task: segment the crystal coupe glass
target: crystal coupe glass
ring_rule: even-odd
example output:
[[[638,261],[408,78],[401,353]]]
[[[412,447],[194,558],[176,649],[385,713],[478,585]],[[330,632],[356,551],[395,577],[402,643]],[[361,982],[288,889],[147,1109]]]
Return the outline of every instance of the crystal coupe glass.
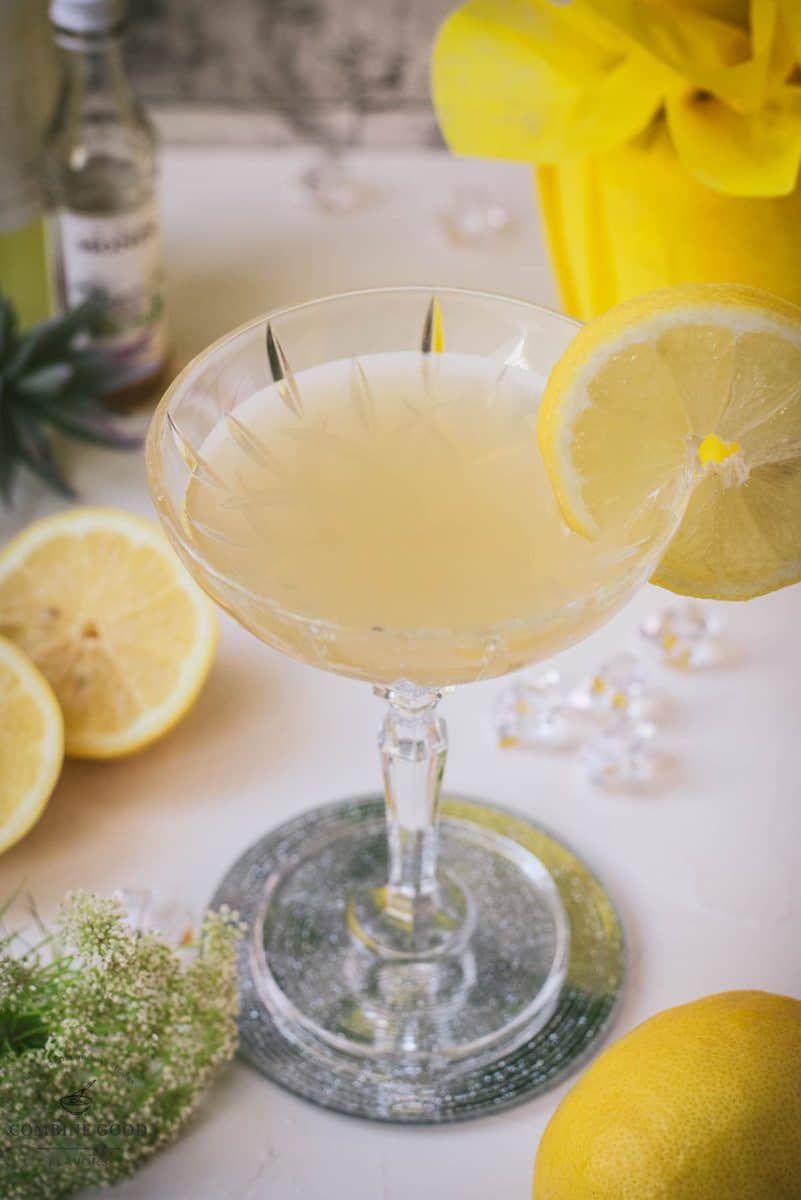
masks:
[[[437,703],[450,685],[497,676],[538,661],[582,638],[619,609],[650,575],[683,513],[683,481],[655,493],[618,525],[589,541],[566,528],[536,447],[536,408],[550,370],[578,328],[566,317],[518,300],[450,289],[398,288],[333,296],[259,318],[222,338],[186,367],[164,397],[151,424],[147,450],[150,485],[163,525],[187,569],[220,605],[263,641],[312,665],[371,682],[388,704],[379,739],[384,795],[336,801],[286,823],[249,849],[232,868],[214,899],[237,907],[249,927],[240,959],[243,1053],[273,1078],[312,1100],[354,1114],[396,1121],[440,1121],[501,1107],[543,1088],[583,1056],[608,1022],[624,974],[620,923],[601,886],[579,859],[530,820],[477,800],[440,796],[447,742]]]

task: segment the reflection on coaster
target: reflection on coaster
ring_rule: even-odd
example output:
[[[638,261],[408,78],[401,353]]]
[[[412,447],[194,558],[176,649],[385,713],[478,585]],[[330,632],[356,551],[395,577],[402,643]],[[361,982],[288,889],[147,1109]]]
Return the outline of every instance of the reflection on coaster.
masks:
[[[239,951],[241,1052],[247,1061],[282,1086],[324,1107],[375,1120],[409,1123],[437,1123],[468,1118],[509,1107],[548,1089],[588,1058],[610,1025],[624,978],[624,940],[618,915],[599,882],[572,852],[525,817],[473,800],[450,798],[444,802],[440,830],[442,878],[470,899],[463,936],[446,955],[412,961],[373,954],[358,928],[366,897],[379,894],[387,872],[383,797],[375,796],[334,803],[291,820],[257,842],[230,869],[211,902],[237,909],[249,930]]]

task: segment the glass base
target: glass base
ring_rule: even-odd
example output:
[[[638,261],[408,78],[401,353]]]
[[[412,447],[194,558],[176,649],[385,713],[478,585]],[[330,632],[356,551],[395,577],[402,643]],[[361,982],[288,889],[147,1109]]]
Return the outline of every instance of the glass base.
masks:
[[[394,939],[384,899],[387,862],[383,796],[337,802],[289,821],[251,847],[227,873],[211,903],[237,908],[248,929],[238,959],[243,1008],[239,1020],[242,1056],[275,1081],[322,1106],[376,1120],[433,1123],[479,1115],[520,1102],[550,1087],[585,1058],[609,1026],[625,973],[620,919],[597,880],[569,850],[527,819],[474,800],[444,799],[440,827],[440,891],[443,913],[454,915],[440,942],[423,958],[409,953],[401,923]]]

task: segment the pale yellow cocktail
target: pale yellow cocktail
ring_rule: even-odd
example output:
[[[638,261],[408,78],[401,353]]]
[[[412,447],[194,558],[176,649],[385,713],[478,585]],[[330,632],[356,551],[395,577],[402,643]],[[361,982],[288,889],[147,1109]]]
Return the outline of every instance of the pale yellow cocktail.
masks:
[[[326,363],[298,373],[294,383],[303,414],[285,404],[280,383],[256,391],[219,420],[199,449],[206,471],[190,482],[185,507],[187,531],[210,566],[270,603],[246,616],[259,636],[311,661],[324,654],[326,667],[378,681],[448,684],[501,673],[541,658],[582,637],[640,583],[653,559],[652,545],[677,518],[676,496],[667,489],[617,528],[592,541],[574,533],[565,525],[539,455],[535,431],[541,381],[527,367],[469,354],[406,352],[369,355]]]
[[[264,642],[312,665],[369,681],[388,702],[379,737],[384,797],[350,797],[288,820],[244,853],[219,887],[213,902],[237,909],[249,930],[240,960],[242,1052],[273,1078],[320,1104],[381,1120],[440,1121],[490,1111],[542,1089],[582,1055],[611,1019],[624,974],[620,923],[600,884],[573,854],[528,818],[461,796],[440,800],[448,737],[437,707],[444,686],[495,676],[541,660],[584,637],[621,607],[656,567],[687,505],[688,472],[682,466],[620,503],[595,537],[569,529],[542,460],[537,436],[538,408],[550,372],[579,329],[570,319],[515,299],[445,289],[401,288],[337,296],[271,314],[225,336],[184,369],[162,401],[148,436],[148,462],[154,500],[175,550],[207,592]],[[265,805],[274,803],[272,764],[265,755]],[[301,725],[316,703],[312,694],[293,714]],[[319,752],[311,736],[298,759],[305,764]],[[226,703],[240,703],[235,679]]]

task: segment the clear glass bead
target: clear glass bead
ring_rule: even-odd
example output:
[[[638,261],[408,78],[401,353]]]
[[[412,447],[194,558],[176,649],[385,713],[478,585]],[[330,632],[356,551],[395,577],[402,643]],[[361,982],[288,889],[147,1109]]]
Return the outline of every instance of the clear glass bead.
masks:
[[[448,235],[455,243],[465,245],[483,245],[508,231],[512,222],[510,213],[501,201],[486,188],[473,186],[464,186],[453,189],[446,207],[441,214],[442,223]]]
[[[580,717],[564,703],[559,673],[552,670],[541,674],[521,676],[512,682],[497,698],[494,711],[494,722],[497,739],[501,748],[547,749],[562,750],[573,746],[580,737]]]
[[[570,705],[580,711],[605,720],[610,715],[625,714],[631,717],[642,717],[649,710],[652,698],[649,689],[649,672],[645,663],[635,653],[621,652],[601,665],[593,675],[582,681],[570,696]]]
[[[186,904],[178,901],[166,901],[152,907],[147,920],[147,927],[158,933],[169,944],[179,948],[191,946],[195,940],[195,924],[192,912]]]
[[[693,669],[710,665],[719,660],[721,652],[719,638],[721,630],[721,621],[711,611],[694,601],[670,607],[645,619],[640,627],[642,638],[658,652],[660,659],[664,664],[680,669]]]
[[[148,911],[152,902],[152,894],[150,889],[121,887],[115,890],[112,895],[122,908],[125,918],[134,929],[140,929],[144,927]]]
[[[315,163],[304,173],[302,180],[318,207],[327,213],[347,214],[357,211],[371,203],[375,196],[373,188],[353,172],[348,158],[342,154],[325,150],[321,150]]]
[[[113,898],[118,901],[129,924],[136,930],[157,932],[165,942],[176,947],[186,947],[191,945],[195,938],[195,922],[191,911],[188,906],[178,901],[159,901],[158,896],[150,889],[122,887],[114,891]]]
[[[585,742],[580,751],[581,762],[589,779],[593,784],[612,790],[628,790],[640,788],[653,782],[657,775],[661,759],[654,744],[657,730],[653,722],[633,718],[622,714],[602,728],[596,735]]]

